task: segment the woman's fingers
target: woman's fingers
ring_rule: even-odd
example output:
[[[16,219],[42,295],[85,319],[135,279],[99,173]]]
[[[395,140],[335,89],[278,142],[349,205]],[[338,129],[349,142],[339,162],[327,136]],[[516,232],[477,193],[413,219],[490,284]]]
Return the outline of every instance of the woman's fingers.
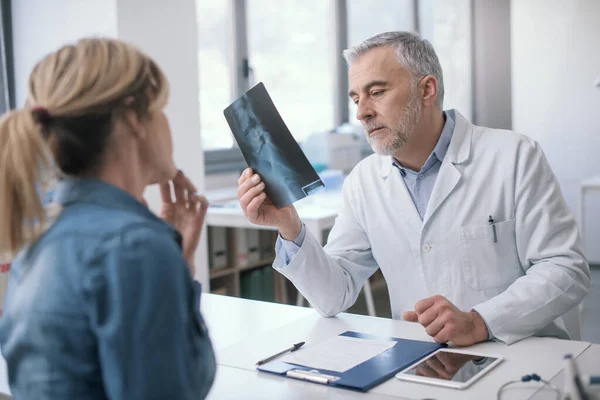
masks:
[[[169,204],[173,203],[170,182],[164,182],[166,183],[161,183],[160,186],[161,199],[164,204]]]
[[[203,196],[193,193],[189,199],[189,208],[195,215],[199,219],[203,221],[209,207],[209,203],[205,196]]]

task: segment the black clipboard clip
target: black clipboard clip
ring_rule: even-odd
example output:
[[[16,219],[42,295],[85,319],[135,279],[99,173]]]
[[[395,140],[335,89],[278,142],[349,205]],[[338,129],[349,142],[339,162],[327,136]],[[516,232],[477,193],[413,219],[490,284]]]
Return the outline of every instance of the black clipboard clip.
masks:
[[[307,370],[291,369],[286,372],[286,376],[297,379],[310,381],[315,383],[328,384],[336,381],[340,379],[340,377],[320,373],[318,370]]]

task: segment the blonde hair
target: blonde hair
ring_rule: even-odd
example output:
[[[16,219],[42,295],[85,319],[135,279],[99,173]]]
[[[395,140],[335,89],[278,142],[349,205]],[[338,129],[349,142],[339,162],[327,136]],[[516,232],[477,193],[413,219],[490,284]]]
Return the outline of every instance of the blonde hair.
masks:
[[[35,66],[30,76],[27,103],[23,109],[10,111],[0,119],[0,253],[16,254],[19,250],[35,241],[45,226],[47,216],[41,199],[47,186],[52,179],[55,167],[65,175],[78,176],[92,173],[102,165],[103,157],[113,130],[114,122],[127,110],[135,111],[140,118],[148,118],[153,111],[165,107],[168,96],[168,83],[162,71],[154,61],[134,47],[119,40],[99,38],[88,38],[64,47],[48,55]]]

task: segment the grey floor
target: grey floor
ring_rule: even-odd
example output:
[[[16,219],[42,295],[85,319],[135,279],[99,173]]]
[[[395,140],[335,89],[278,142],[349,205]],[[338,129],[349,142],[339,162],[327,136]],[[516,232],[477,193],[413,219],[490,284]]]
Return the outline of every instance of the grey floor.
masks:
[[[582,340],[594,343],[600,344],[600,266],[596,265],[591,267],[592,277],[592,286],[589,293],[583,303],[582,318]],[[377,316],[391,318],[391,313],[387,288],[383,280],[379,280],[377,284],[373,285],[372,289]],[[347,311],[351,313],[367,314],[366,305],[364,298],[361,293],[356,304]]]

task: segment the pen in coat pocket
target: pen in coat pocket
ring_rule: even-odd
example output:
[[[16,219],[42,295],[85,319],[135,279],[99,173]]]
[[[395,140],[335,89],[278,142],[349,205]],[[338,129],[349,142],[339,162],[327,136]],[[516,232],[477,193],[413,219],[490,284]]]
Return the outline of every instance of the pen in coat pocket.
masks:
[[[497,243],[497,237],[496,226],[494,225],[494,221],[491,215],[490,216],[488,221],[492,228],[493,233],[494,243]]]

